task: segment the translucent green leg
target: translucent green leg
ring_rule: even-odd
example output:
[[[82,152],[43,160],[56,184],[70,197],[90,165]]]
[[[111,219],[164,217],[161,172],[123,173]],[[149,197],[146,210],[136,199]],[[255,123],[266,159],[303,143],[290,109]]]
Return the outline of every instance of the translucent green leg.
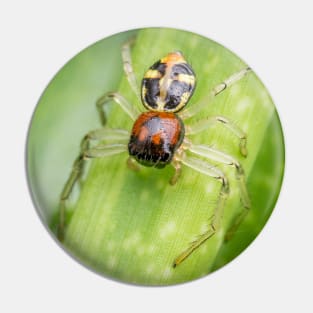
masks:
[[[226,128],[238,138],[239,138],[239,149],[241,154],[245,157],[246,157],[248,152],[247,151],[246,145],[247,141],[247,137],[244,131],[239,128],[236,124],[225,117],[221,116],[212,116],[214,117],[209,117],[198,121],[195,123],[191,125],[186,126],[186,135],[191,135],[199,133],[207,129],[213,125],[218,123],[225,126]]]
[[[127,164],[128,168],[134,171],[138,171],[140,170],[140,166],[133,157],[129,156],[127,160]]]
[[[181,162],[180,162],[175,159],[171,162],[171,163],[175,170],[175,172],[171,179],[170,178],[170,183],[171,185],[175,185],[179,178],[181,174]]]
[[[182,119],[187,119],[192,117],[199,112],[213,101],[215,97],[216,96],[224,91],[236,83],[244,78],[251,70],[251,68],[247,67],[235,73],[211,89],[207,96],[202,99],[197,103],[190,107],[180,113],[179,114]]]
[[[229,194],[229,187],[227,179],[223,173],[212,165],[199,159],[185,156],[180,160],[183,164],[197,171],[214,178],[220,181],[221,187],[219,194],[218,200],[215,208],[213,216],[209,225],[208,226],[208,230],[199,236],[198,236],[196,240],[192,242],[190,246],[185,250],[174,260],[173,267],[177,266],[181,263],[189,256],[207,240],[213,236],[220,228],[224,207]]]
[[[79,155],[74,162],[71,173],[62,190],[59,202],[59,218],[57,228],[57,236],[60,241],[64,241],[65,227],[65,220],[66,202],[69,198],[71,194],[73,188],[78,179],[82,175],[85,159],[90,158],[103,157],[108,156],[113,154],[117,154],[127,150],[127,145],[126,143],[129,137],[129,133],[127,131],[118,129],[107,129],[103,128],[89,132],[82,140],[81,142]],[[111,140],[115,141],[124,142],[121,144],[105,144],[107,145],[100,144],[94,148],[90,149],[90,142],[94,140],[105,140],[109,141]]]
[[[246,217],[249,211],[249,208],[245,207],[244,207],[242,211],[238,214],[232,222],[230,227],[227,231],[224,240],[225,242],[229,241],[235,234],[237,230],[243,221]]]
[[[227,232],[225,236],[226,241],[231,239],[251,208],[251,204],[250,199],[246,185],[246,180],[245,176],[244,171],[241,165],[236,159],[229,155],[225,153],[204,145],[198,145],[190,144],[189,149],[192,152],[196,154],[221,163],[229,165],[234,167],[236,171],[236,177],[238,185],[240,192],[240,196],[243,207],[243,209],[234,220],[231,226]]]
[[[120,93],[116,92],[108,92],[101,96],[98,100],[96,104],[102,125],[106,125],[106,115],[104,109],[104,105],[111,101],[115,102],[123,109],[126,114],[128,114],[133,121],[138,117],[140,113],[139,109],[127,101]],[[136,78],[133,69],[131,57],[131,46],[135,40],[134,36],[127,41],[123,45],[121,51],[124,71],[127,79],[131,88],[134,92],[138,99],[141,103],[140,96],[140,92]]]
[[[80,177],[84,161],[82,155],[79,155],[79,156],[75,161],[73,165],[71,173],[62,191],[59,202],[59,216],[57,228],[57,235],[58,239],[62,242],[64,240],[65,230],[65,219],[66,205],[66,201],[69,197],[75,183],[78,179]]]
[[[106,124],[106,115],[104,109],[104,105],[111,101],[113,101],[118,104],[125,113],[134,121],[136,120],[140,113],[139,110],[126,100],[122,95],[117,92],[108,92],[103,95],[103,96],[99,98],[96,104],[100,119],[103,126]]]
[[[123,68],[130,86],[137,97],[139,101],[140,100],[140,96],[138,84],[136,77],[134,73],[133,68],[131,56],[131,47],[132,45],[135,41],[135,37],[132,37],[122,45],[122,52]]]
[[[228,165],[234,167],[236,171],[236,177],[238,185],[240,191],[241,201],[244,207],[248,209],[251,207],[250,200],[247,189],[246,185],[246,181],[244,171],[240,163],[236,159],[229,155],[225,153],[205,145],[190,144],[188,150],[200,156],[202,156],[214,161]]]

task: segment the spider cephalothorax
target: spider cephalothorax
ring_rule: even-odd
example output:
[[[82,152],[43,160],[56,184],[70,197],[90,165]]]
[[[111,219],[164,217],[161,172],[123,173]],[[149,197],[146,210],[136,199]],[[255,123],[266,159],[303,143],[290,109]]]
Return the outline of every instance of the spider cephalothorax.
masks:
[[[192,95],[195,87],[195,81],[196,83],[195,75],[191,67],[186,61],[181,52],[170,52],[165,57],[153,64],[145,74],[142,83],[141,96],[143,104],[148,110],[162,112],[178,112],[185,106]]]

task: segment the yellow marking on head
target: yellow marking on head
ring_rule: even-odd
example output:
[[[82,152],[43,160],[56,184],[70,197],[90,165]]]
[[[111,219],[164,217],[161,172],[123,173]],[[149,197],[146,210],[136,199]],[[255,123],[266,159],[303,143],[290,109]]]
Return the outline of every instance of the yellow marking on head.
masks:
[[[160,88],[160,99],[161,101],[165,101],[166,97],[167,97],[168,89],[171,84],[173,80],[170,77],[170,69],[168,72],[167,70],[163,78],[161,79],[159,84]]]
[[[161,78],[162,76],[162,75],[158,70],[154,70],[150,69],[145,73],[144,78]]]
[[[170,64],[181,63],[186,63],[186,61],[183,56],[179,51],[175,51],[177,52],[172,52],[167,54],[166,56],[161,59],[161,63],[167,63],[165,64],[172,63]]]
[[[181,95],[181,100],[178,106],[177,107],[178,110],[184,106],[190,97],[191,93],[190,95],[190,92],[186,92]]]
[[[141,94],[142,101],[145,107],[149,108],[150,107],[146,105],[148,105],[145,100],[145,98],[147,93],[147,89],[144,85],[143,87],[142,85]]]
[[[147,88],[144,86],[142,86],[142,97],[146,97],[145,96],[147,92]]]
[[[164,110],[165,104],[166,104],[164,100],[158,99],[156,103],[157,105],[157,106],[154,110],[159,112],[163,112]]]
[[[187,84],[189,84],[193,86],[195,83],[195,77],[193,75],[185,74],[178,74],[177,78],[176,78],[179,82],[183,82]]]

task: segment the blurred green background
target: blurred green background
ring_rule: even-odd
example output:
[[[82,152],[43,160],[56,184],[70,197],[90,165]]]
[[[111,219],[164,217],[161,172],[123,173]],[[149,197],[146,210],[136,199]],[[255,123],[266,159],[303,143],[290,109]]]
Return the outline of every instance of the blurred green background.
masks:
[[[196,116],[186,122],[187,124],[207,116],[222,115],[232,120],[248,134],[248,157],[244,158],[239,154],[238,140],[221,125],[217,125],[202,133],[191,137],[193,142],[207,144],[232,155],[240,161],[244,168],[247,178],[247,185],[252,204],[251,211],[230,242],[224,244],[223,237],[233,217],[241,210],[240,197],[233,169],[222,165],[217,165],[229,176],[231,192],[225,208],[222,229],[176,268],[172,268],[173,260],[201,233],[206,229],[216,203],[220,184],[215,180],[184,167],[182,176],[174,187],[167,183],[174,171],[171,165],[161,170],[143,167],[139,173],[131,171],[126,167],[127,154],[89,161],[83,181],[76,186],[68,204],[68,220],[67,231],[64,245],[70,254],[94,270],[108,277],[131,283],[147,285],[167,285],[185,282],[204,276],[229,262],[246,248],[263,228],[273,209],[279,193],[284,169],[284,144],[280,122],[273,103],[266,89],[254,73],[250,73],[247,77],[221,94]],[[143,106],[138,102],[123,74],[120,48],[127,38],[137,36],[132,52],[134,69],[139,83],[148,67],[171,51],[180,50],[192,66],[197,76],[196,90],[188,106],[195,105],[215,85],[247,65],[238,57],[217,43],[192,33],[172,29],[150,28],[121,33],[100,41],[84,50],[67,63],[51,81],[39,100],[29,131],[27,149],[27,166],[29,182],[35,204],[44,223],[54,233],[59,196],[79,150],[80,139],[89,131],[101,127],[95,104],[96,100],[106,92],[118,90],[130,101],[143,111]],[[131,130],[132,121],[116,104],[107,106],[108,126]]]

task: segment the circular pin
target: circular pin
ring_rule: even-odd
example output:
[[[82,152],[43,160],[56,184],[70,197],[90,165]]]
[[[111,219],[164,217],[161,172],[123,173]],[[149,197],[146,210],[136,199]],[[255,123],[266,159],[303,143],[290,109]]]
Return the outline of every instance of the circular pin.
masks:
[[[211,40],[190,32],[166,28],[145,28],[120,33],[99,41],[80,52],[58,71],[40,97],[30,125],[27,144],[27,174],[33,201],[43,223],[57,243],[75,259],[93,271],[112,279],[131,284],[160,286],[179,284],[206,276],[227,264],[247,248],[263,228],[271,214],[280,192],[284,169],[284,141],[280,121],[274,104],[268,92],[253,69],[231,51]]]

